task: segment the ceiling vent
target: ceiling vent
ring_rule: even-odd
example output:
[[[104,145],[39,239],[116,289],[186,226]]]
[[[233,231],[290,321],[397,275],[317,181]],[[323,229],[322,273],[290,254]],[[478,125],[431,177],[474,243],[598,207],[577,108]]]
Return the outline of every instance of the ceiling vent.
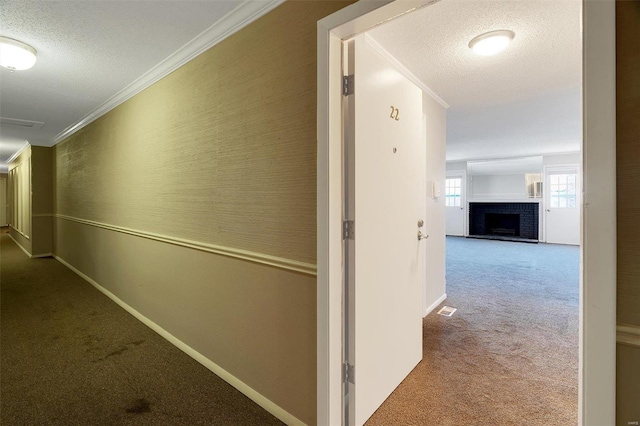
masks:
[[[4,117],[0,117],[0,125],[5,126],[12,126],[26,128],[34,129],[38,129],[42,127],[45,123],[43,122],[17,119]]]

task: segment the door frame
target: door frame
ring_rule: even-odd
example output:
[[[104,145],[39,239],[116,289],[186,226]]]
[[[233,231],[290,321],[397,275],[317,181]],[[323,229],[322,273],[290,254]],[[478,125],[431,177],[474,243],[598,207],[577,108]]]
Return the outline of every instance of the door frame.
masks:
[[[462,185],[461,189],[462,193],[461,202],[461,206],[463,210],[462,236],[468,236],[468,216],[467,189],[468,185],[467,178],[467,170],[452,170],[446,171],[445,178],[445,186],[444,190],[446,191],[446,179],[450,178],[454,178],[458,177],[462,179],[461,184]]]
[[[582,21],[583,27],[583,134],[582,159],[583,185],[581,235],[581,284],[580,299],[578,421],[581,425],[615,424],[616,327],[616,123],[615,4],[614,0],[595,1],[583,0]],[[430,4],[435,0],[361,0],[319,21],[317,28],[317,424],[322,425],[340,425],[342,414],[342,240],[341,236],[342,222],[342,70],[341,41],[416,8]]]

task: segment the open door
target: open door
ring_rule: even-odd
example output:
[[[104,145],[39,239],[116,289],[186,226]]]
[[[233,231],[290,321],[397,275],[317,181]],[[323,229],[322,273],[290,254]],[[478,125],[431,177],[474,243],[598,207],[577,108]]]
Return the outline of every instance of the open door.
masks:
[[[354,222],[346,229],[345,258],[346,266],[345,319],[346,401],[346,425],[362,425],[385,400],[422,358],[422,280],[424,257],[421,228],[425,212],[425,181],[426,143],[422,140],[422,91],[397,71],[367,40],[365,36],[358,36],[346,44],[349,74],[353,79],[344,98],[345,124],[345,220]]]

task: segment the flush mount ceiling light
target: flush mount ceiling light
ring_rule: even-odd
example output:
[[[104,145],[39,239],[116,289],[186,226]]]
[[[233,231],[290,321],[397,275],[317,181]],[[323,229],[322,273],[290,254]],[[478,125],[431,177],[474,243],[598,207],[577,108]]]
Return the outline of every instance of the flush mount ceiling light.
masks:
[[[515,32],[508,30],[500,30],[496,31],[493,31],[482,34],[472,39],[469,43],[469,47],[477,54],[483,56],[490,56],[498,53],[506,48],[515,36]]]
[[[33,47],[14,39],[0,36],[0,66],[4,67],[11,70],[26,70],[32,68],[36,61],[36,51]]]

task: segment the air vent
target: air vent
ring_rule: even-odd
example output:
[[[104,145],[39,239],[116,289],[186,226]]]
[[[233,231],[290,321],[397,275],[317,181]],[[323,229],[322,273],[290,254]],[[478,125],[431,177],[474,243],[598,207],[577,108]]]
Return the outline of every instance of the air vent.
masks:
[[[443,316],[451,317],[457,310],[456,308],[448,307],[449,306],[444,306],[436,313]]]
[[[27,128],[34,129],[38,129],[42,127],[45,123],[36,121],[26,120],[17,119],[4,117],[0,117],[0,125],[5,126],[11,126]]]

